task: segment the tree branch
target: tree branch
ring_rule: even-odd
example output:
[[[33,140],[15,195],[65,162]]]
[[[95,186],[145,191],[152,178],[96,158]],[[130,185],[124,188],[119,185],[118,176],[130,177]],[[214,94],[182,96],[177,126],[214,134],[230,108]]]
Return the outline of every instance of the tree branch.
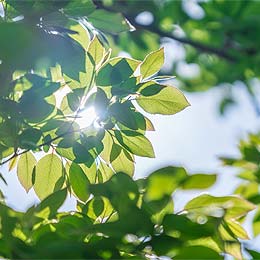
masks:
[[[184,37],[179,37],[167,32],[165,32],[158,28],[154,26],[150,25],[142,25],[138,23],[135,21],[135,17],[133,17],[121,11],[120,11],[124,16],[134,27],[154,33],[160,36],[161,37],[166,37],[191,46],[202,52],[214,54],[220,57],[225,59],[230,62],[235,62],[237,59],[233,56],[228,53],[223,49],[221,49],[209,46]],[[110,7],[104,6],[102,2],[99,0],[94,0],[95,5],[99,8],[104,9],[111,12],[116,12],[118,11]]]
[[[235,62],[236,58],[228,53],[224,50],[209,46],[192,40],[187,38],[181,37],[179,37],[167,32],[165,32],[160,29],[150,25],[141,25],[134,20],[126,16],[126,17],[129,21],[134,27],[154,33],[160,36],[161,37],[166,37],[177,41],[191,46],[202,52],[214,54],[229,61],[230,62]]]

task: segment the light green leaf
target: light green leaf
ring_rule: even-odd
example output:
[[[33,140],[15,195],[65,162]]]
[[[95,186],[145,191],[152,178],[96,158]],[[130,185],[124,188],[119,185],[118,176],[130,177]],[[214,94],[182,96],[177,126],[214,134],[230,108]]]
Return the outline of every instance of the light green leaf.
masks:
[[[58,156],[57,156],[53,154],[49,154],[40,159],[40,161],[36,164],[35,181],[34,186],[33,186],[35,191],[37,195],[41,200],[45,198],[49,195],[58,190],[62,187],[64,181],[63,176],[62,163]]]
[[[80,200],[84,202],[88,199],[90,194],[89,193],[88,188],[90,183],[86,175],[80,166],[74,163],[72,163],[69,170],[69,178],[72,189],[74,193]]]
[[[16,156],[9,161],[9,165],[8,170],[10,171],[14,169],[17,164],[18,160],[18,156]]]
[[[30,152],[28,152],[21,155],[19,160],[18,162],[17,171],[17,175],[19,180],[21,184],[27,192],[29,191],[33,184],[32,185],[32,180],[33,170],[36,164],[36,160],[32,153]]]
[[[115,172],[123,172],[131,176],[133,176],[135,167],[134,163],[134,159],[132,155],[128,153],[125,149],[114,143],[112,147],[111,155],[116,149],[118,153],[118,155],[113,159],[115,160],[111,160],[111,164]]]
[[[190,212],[194,211],[196,212],[197,211],[206,214],[210,211],[214,213],[220,210],[223,210],[223,215],[225,212],[225,219],[233,219],[241,217],[245,215],[250,211],[256,208],[255,207],[252,203],[251,203],[247,201],[242,198],[236,196],[232,196],[216,197],[209,195],[205,194],[197,197],[188,202],[185,206],[184,209]]]
[[[242,260],[243,258],[241,250],[241,244],[238,242],[234,241],[228,242],[230,241],[226,241],[224,244],[224,251],[229,254],[235,257],[235,259]]]
[[[145,197],[148,200],[157,200],[161,199],[166,195],[170,195],[174,192],[176,188],[178,188],[183,181],[187,178],[187,174],[184,168],[180,167],[174,167],[170,166],[168,167],[162,168],[154,172],[148,177],[147,182],[147,187]]]
[[[106,163],[102,161],[101,160],[98,166],[97,175],[97,179],[95,180],[99,182],[97,183],[100,183],[108,181],[111,177],[112,175],[113,177],[114,173],[110,166]]]
[[[140,95],[136,99],[138,104],[142,108],[147,112],[153,114],[173,115],[181,111],[190,105],[189,103],[181,91],[176,88],[171,86],[167,86],[159,85],[154,82],[147,82],[145,88],[141,89]],[[146,93],[148,92],[148,88],[150,88],[148,96]],[[153,91],[154,88],[154,95],[150,95]]]
[[[194,174],[187,177],[187,178],[182,185],[182,189],[188,190],[189,189],[205,189],[211,187],[216,181],[216,175],[210,174],[212,175],[204,174]]]
[[[117,131],[114,131],[116,137],[119,143],[126,149],[132,153],[139,156],[146,157],[154,158],[155,156],[153,148],[151,142],[143,135],[137,132],[128,130],[121,131],[115,130]]]
[[[159,71],[163,65],[164,63],[164,50],[165,49],[161,48],[159,50],[152,52],[146,56],[143,62],[141,63],[140,70],[142,78],[145,79],[153,75]]]
[[[89,168],[87,165],[83,164],[79,164],[79,165],[87,177],[89,181],[91,184],[95,183],[97,174],[97,167],[96,163],[93,163]]]
[[[238,238],[245,239],[249,239],[249,237],[246,231],[241,225],[239,222],[232,220],[226,220],[225,223],[233,234]]]
[[[99,64],[103,61],[105,54],[105,49],[101,43],[96,36],[95,36],[93,40],[91,41],[89,46],[88,48],[88,52],[90,56],[91,56],[93,60],[92,61],[95,65],[96,66],[101,65]]]

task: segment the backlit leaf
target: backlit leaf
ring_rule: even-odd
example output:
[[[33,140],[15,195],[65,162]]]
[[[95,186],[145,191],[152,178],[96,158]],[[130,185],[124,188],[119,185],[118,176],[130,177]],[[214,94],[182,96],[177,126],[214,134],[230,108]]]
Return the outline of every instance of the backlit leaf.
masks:
[[[170,86],[162,86],[162,87],[159,92],[153,95],[145,96],[144,94],[148,87],[152,88],[152,85],[156,87],[156,83],[152,82],[147,83],[147,88],[144,88],[140,93],[141,95],[136,98],[138,104],[142,108],[147,112],[153,114],[173,115],[181,111],[190,105],[189,103],[181,91],[180,92],[177,88]]]
[[[150,53],[150,55],[149,53],[141,64],[140,68],[140,72],[143,79],[147,78],[153,75],[159,71],[164,63],[164,49],[162,48],[158,50]]]
[[[17,169],[17,175],[19,180],[21,184],[27,192],[29,191],[33,184],[32,185],[32,180],[33,170],[36,164],[36,160],[34,156],[31,152],[27,152],[27,153],[22,154],[19,159]]]
[[[62,187],[64,181],[63,176],[62,163],[58,156],[57,156],[53,154],[48,154],[39,160],[36,166],[35,178],[34,189],[37,195],[41,200],[45,198],[49,195],[58,190]]]
[[[212,175],[204,174],[194,174],[187,177],[187,178],[182,185],[182,189],[205,189],[211,187],[216,181],[216,175],[210,174]]]
[[[117,131],[114,131],[116,137],[119,143],[125,148],[132,153],[139,156],[146,157],[154,158],[155,156],[154,151],[152,145],[148,139],[143,135],[137,132],[128,130],[120,131],[115,130]]]
[[[167,195],[171,195],[175,190],[175,189],[179,187],[182,182],[187,178],[187,174],[184,168],[180,167],[176,167],[170,166],[168,167],[162,168],[150,174],[147,180],[147,185],[145,197],[148,200],[158,200],[163,198],[163,196]]]
[[[233,219],[238,218],[243,216],[256,207],[251,203],[247,201],[240,197],[232,196],[216,197],[209,195],[205,194],[197,197],[188,202],[185,206],[185,210],[190,211],[196,211],[206,214],[207,210],[211,210],[212,212],[216,211],[223,210],[223,215],[225,212],[225,218],[228,219],[235,218]]]
[[[89,195],[89,193],[88,188],[90,183],[86,175],[79,165],[72,163],[69,170],[69,178],[72,189],[74,193],[80,200],[84,202],[88,199]]]

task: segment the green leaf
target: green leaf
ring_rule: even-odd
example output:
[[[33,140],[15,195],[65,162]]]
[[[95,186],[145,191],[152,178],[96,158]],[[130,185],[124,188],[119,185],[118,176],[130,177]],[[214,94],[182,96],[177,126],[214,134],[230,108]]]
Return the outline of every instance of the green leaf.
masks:
[[[189,246],[184,248],[173,258],[176,259],[210,259],[208,260],[215,259],[224,259],[218,253],[209,248],[202,246]]]
[[[250,255],[254,258],[252,259],[260,259],[260,252],[259,252],[252,250],[246,249],[248,253],[249,251]]]
[[[35,216],[36,216],[43,219],[47,219],[52,217],[56,215],[57,214],[57,210],[61,207],[65,200],[67,195],[67,189],[63,189],[55,192],[52,194],[48,196],[38,205],[37,206],[34,211]]]
[[[118,57],[112,59],[107,63],[103,66],[101,68],[98,73],[96,80],[96,84],[99,86],[113,86],[121,84],[129,79],[137,68],[140,63],[140,61],[128,58],[122,58]]]
[[[246,231],[241,225],[239,222],[232,220],[225,220],[225,224],[229,227],[228,228],[233,234],[236,238],[247,239],[249,239],[249,237]]]
[[[187,177],[187,174],[184,168],[180,167],[176,167],[170,166],[168,167],[162,168],[152,173],[149,176],[147,180],[147,186],[146,190],[145,197],[148,200],[158,200],[162,199],[165,195],[171,195],[181,184]]]
[[[97,175],[97,179],[96,179],[98,182],[99,183],[105,182],[109,180],[114,174],[113,170],[112,169],[109,165],[109,164],[106,163],[102,161],[101,160],[98,166]]]
[[[107,33],[116,34],[133,29],[133,28],[127,20],[119,13],[114,13],[107,11],[103,9],[99,9],[91,13],[88,17],[89,21],[97,28]]]
[[[87,204],[83,206],[82,210],[84,214],[85,213],[91,218],[97,222],[102,222],[102,218],[104,218],[110,215],[114,210],[110,202],[107,198],[103,197],[95,196],[94,198],[87,202]],[[100,221],[97,218],[100,216]]]
[[[207,215],[207,212],[212,212],[214,215],[214,212],[218,212],[221,210],[223,211],[222,214],[225,215],[225,219],[235,219],[241,217],[245,215],[250,211],[256,208],[255,207],[252,203],[251,203],[239,197],[233,196],[216,197],[209,195],[205,194],[197,197],[188,202],[185,206],[184,209],[190,212],[194,211],[196,212],[197,211],[203,213]]]
[[[253,220],[253,224],[252,224],[254,236],[256,236],[260,234],[260,210],[259,207],[255,215]]]
[[[77,142],[73,145],[73,152],[75,156],[74,162],[79,163],[83,163],[90,167],[93,164],[94,160],[93,156],[90,153],[83,145]]]
[[[49,195],[58,190],[62,187],[64,181],[63,176],[62,163],[58,156],[57,156],[53,154],[49,154],[38,160],[40,161],[36,164],[35,181],[34,186],[33,186],[35,191],[37,195],[41,200],[45,198]]]
[[[80,200],[84,202],[88,199],[90,194],[89,193],[88,188],[90,183],[86,175],[79,165],[72,163],[69,170],[69,178],[72,189],[74,193]]]
[[[68,93],[67,98],[68,105],[71,111],[75,112],[78,108],[79,109],[81,99],[80,101],[80,98],[76,93],[72,92],[70,93]]]
[[[143,135],[137,132],[128,130],[121,131],[115,130],[114,132],[117,139],[120,144],[126,149],[132,153],[139,156],[146,157],[154,158],[155,156],[154,151],[152,145],[148,139]]]
[[[68,15],[71,16],[81,17],[82,16],[87,16],[93,12],[96,8],[92,0],[71,0],[73,1],[69,1],[69,3],[63,8],[63,12]]]
[[[186,190],[191,189],[205,189],[211,187],[216,181],[216,177],[218,176],[211,174],[212,175],[204,174],[194,174],[187,177],[187,178],[182,185],[182,189]]]
[[[32,180],[33,170],[36,164],[36,160],[32,153],[30,152],[28,152],[21,155],[19,160],[18,162],[17,171],[17,175],[19,180],[21,184],[27,192],[29,191],[33,184],[32,185]]]
[[[20,106],[21,114],[28,122],[36,123],[40,122],[48,117],[54,110],[54,106],[50,104],[43,99],[39,97],[35,94],[30,95],[22,96],[19,106]]]
[[[105,49],[101,43],[98,39],[97,36],[94,36],[93,40],[90,43],[88,49],[88,54],[91,56],[93,64],[96,66],[101,65],[99,64],[103,61],[105,54]]]
[[[41,137],[42,133],[40,130],[33,128],[28,128],[21,133],[18,138],[19,140],[20,147],[24,149],[35,149],[37,146],[37,144]]]
[[[115,157],[115,158],[110,159],[111,163],[112,166],[115,172],[123,172],[131,176],[135,175],[134,174],[135,165],[134,164],[134,160],[133,156],[128,153],[125,149],[114,143],[112,147],[111,154],[112,157],[116,152],[117,154]]]
[[[186,241],[190,240],[199,239],[203,237],[207,237],[212,236],[215,232],[216,219],[207,219],[207,223],[203,224],[198,223],[191,220],[186,216],[185,215],[181,215],[169,214],[164,217],[162,224],[165,234],[174,237],[178,236],[181,240]]]
[[[148,87],[149,88],[158,87],[157,83],[151,81],[147,83],[146,84],[146,88],[142,89],[139,96],[136,99],[138,104],[142,108],[147,112],[153,114],[173,115],[181,111],[190,105],[189,103],[181,91],[180,92],[177,88],[170,86],[166,86],[160,85],[158,86],[162,88],[161,89],[158,93],[154,94],[155,95],[144,96],[145,90],[146,92]]]
[[[164,50],[165,49],[161,48],[159,50],[152,52],[146,56],[144,60],[141,64],[140,68],[140,72],[143,79],[145,79],[153,75],[159,71],[163,65],[164,63]]]

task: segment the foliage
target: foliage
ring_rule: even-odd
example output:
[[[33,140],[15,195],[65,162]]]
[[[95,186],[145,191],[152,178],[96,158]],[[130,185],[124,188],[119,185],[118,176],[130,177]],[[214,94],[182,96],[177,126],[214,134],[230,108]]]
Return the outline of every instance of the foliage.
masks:
[[[153,123],[144,115],[143,110],[151,114],[173,115],[185,109],[189,104],[182,92],[175,87],[165,84],[165,78],[156,76],[164,62],[164,49],[159,49],[149,53],[143,61],[124,57],[112,57],[105,34],[113,35],[134,29],[122,14],[98,8],[91,0],[45,1],[25,1],[7,0],[1,2],[4,12],[0,22],[0,83],[0,141],[1,165],[9,163],[9,170],[16,168],[19,181],[26,191],[33,189],[41,201],[39,205],[31,207],[24,213],[18,212],[5,205],[3,196],[0,206],[0,256],[6,258],[104,258],[152,258],[156,256],[169,256],[177,259],[202,258],[222,258],[225,253],[242,260],[240,239],[249,238],[238,221],[256,206],[238,196],[215,197],[208,195],[201,195],[189,201],[181,212],[174,212],[172,194],[178,189],[206,189],[215,183],[216,175],[198,174],[188,175],[184,168],[171,166],[159,169],[145,179],[133,180],[135,156],[154,158],[155,154],[152,145],[145,135],[147,131],[154,131]],[[77,198],[77,210],[70,212],[58,212],[67,195]],[[86,112],[88,117],[94,116],[90,123],[83,126],[81,118],[86,121]]]
[[[259,78],[259,68],[260,57],[257,50],[260,43],[259,33],[260,29],[259,10],[260,12],[260,2],[252,0],[224,1],[217,0],[205,1],[188,1],[184,0],[176,1],[160,0],[142,1],[142,3],[135,1],[125,1],[114,0],[110,1],[97,1],[101,7],[111,10],[123,12],[126,17],[137,29],[134,33],[124,33],[115,39],[116,46],[130,53],[134,57],[143,57],[144,54],[152,51],[161,44],[178,43],[184,53],[183,58],[178,58],[176,51],[171,50],[176,58],[172,61],[172,66],[167,66],[166,71],[170,75],[176,75],[180,79],[179,83],[186,91],[203,91],[216,86],[222,89],[223,94],[223,98],[220,104],[220,112],[224,113],[227,108],[236,103],[236,92],[234,88],[237,82],[242,83],[255,109],[256,113],[260,114],[260,108],[255,96],[257,92],[254,88],[254,84],[253,80]],[[196,68],[197,73],[192,73],[184,74],[180,68],[185,65],[189,68]]]
[[[244,181],[237,187],[234,193],[242,196],[251,202],[257,205],[257,210],[254,215],[252,226],[254,236],[258,236],[260,233],[260,197],[259,193],[260,177],[260,169],[259,165],[260,161],[260,134],[249,134],[248,140],[241,140],[240,145],[239,143],[240,155],[238,158],[222,157],[223,164],[228,166],[235,167],[239,169],[238,178]],[[255,257],[254,251],[248,250],[253,257],[257,258],[257,253]]]

